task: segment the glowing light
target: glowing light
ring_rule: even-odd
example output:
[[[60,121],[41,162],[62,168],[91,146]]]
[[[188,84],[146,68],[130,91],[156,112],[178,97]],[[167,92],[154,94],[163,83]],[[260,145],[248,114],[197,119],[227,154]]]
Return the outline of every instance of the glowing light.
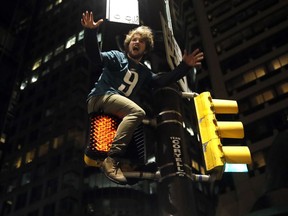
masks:
[[[91,118],[90,129],[90,142],[91,150],[94,151],[107,152],[110,150],[113,139],[115,137],[117,126],[118,128],[119,120],[113,117],[106,115],[99,115]]]
[[[225,166],[225,171],[223,172],[248,172],[247,165],[245,164],[236,164],[226,163]]]

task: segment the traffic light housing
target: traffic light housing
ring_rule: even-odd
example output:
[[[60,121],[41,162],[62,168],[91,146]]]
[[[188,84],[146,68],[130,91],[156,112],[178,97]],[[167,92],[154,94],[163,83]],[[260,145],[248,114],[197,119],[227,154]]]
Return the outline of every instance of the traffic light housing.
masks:
[[[117,128],[120,122],[120,119],[116,117],[111,115],[99,114],[93,114],[95,115],[91,115],[89,120],[90,122],[90,126],[89,143],[85,151],[84,158],[84,160],[85,164],[89,166],[100,167],[103,159],[108,156],[107,155],[107,154],[111,147],[113,139],[115,136]]]
[[[247,146],[223,146],[221,142],[222,138],[236,138],[240,139],[244,138],[244,131],[242,122],[236,121],[235,122],[229,121],[217,121],[216,114],[238,114],[238,106],[236,101],[230,100],[212,99],[210,92],[203,92],[194,98],[195,109],[199,134],[202,147],[206,171],[208,173],[214,173],[217,179],[221,178],[224,171],[226,162],[231,163],[242,163],[247,164],[251,163],[251,157],[249,149]]]

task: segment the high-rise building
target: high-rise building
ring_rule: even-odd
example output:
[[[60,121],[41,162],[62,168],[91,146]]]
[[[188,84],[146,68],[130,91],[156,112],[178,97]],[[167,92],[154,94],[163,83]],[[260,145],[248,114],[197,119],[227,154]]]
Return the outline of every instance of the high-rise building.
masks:
[[[237,100],[240,111],[239,118],[244,124],[245,132],[245,138],[243,144],[248,146],[251,152],[253,163],[248,166],[248,173],[235,174],[225,173],[219,196],[217,214],[222,215],[250,215],[259,214],[274,215],[273,210],[278,211],[278,215],[286,215],[288,210],[284,206],[288,199],[287,186],[287,174],[286,169],[288,161],[283,152],[286,148],[284,143],[287,136],[288,123],[287,118],[288,111],[287,106],[288,81],[287,77],[288,55],[287,38],[288,24],[286,12],[288,7],[287,1],[267,0],[263,1],[255,0],[244,1],[232,0],[171,1],[171,12],[175,37],[184,43],[186,48],[191,50],[200,46],[205,54],[205,64],[202,69],[198,71],[196,92],[210,91],[214,98]]]

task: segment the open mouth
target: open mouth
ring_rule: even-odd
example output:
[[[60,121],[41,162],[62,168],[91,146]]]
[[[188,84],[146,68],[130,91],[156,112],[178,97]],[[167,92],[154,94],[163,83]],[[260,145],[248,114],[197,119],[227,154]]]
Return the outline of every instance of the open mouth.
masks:
[[[135,46],[133,47],[133,51],[139,51],[139,47]]]

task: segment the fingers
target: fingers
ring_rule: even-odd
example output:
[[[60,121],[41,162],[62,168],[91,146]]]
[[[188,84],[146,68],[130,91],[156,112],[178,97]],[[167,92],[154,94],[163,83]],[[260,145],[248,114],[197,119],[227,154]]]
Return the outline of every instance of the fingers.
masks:
[[[196,67],[194,66],[199,66],[201,65],[201,61],[204,59],[204,55],[203,52],[200,51],[200,49],[195,49],[191,54],[187,54],[187,52],[185,49],[184,52],[183,59],[186,64],[187,64],[193,67],[193,66]]]
[[[95,21],[94,23],[93,12],[90,12],[86,11],[85,13],[82,13],[82,17],[81,22],[82,26],[88,28],[92,28],[90,29],[98,27],[104,20],[103,19],[99,19],[96,23]]]

